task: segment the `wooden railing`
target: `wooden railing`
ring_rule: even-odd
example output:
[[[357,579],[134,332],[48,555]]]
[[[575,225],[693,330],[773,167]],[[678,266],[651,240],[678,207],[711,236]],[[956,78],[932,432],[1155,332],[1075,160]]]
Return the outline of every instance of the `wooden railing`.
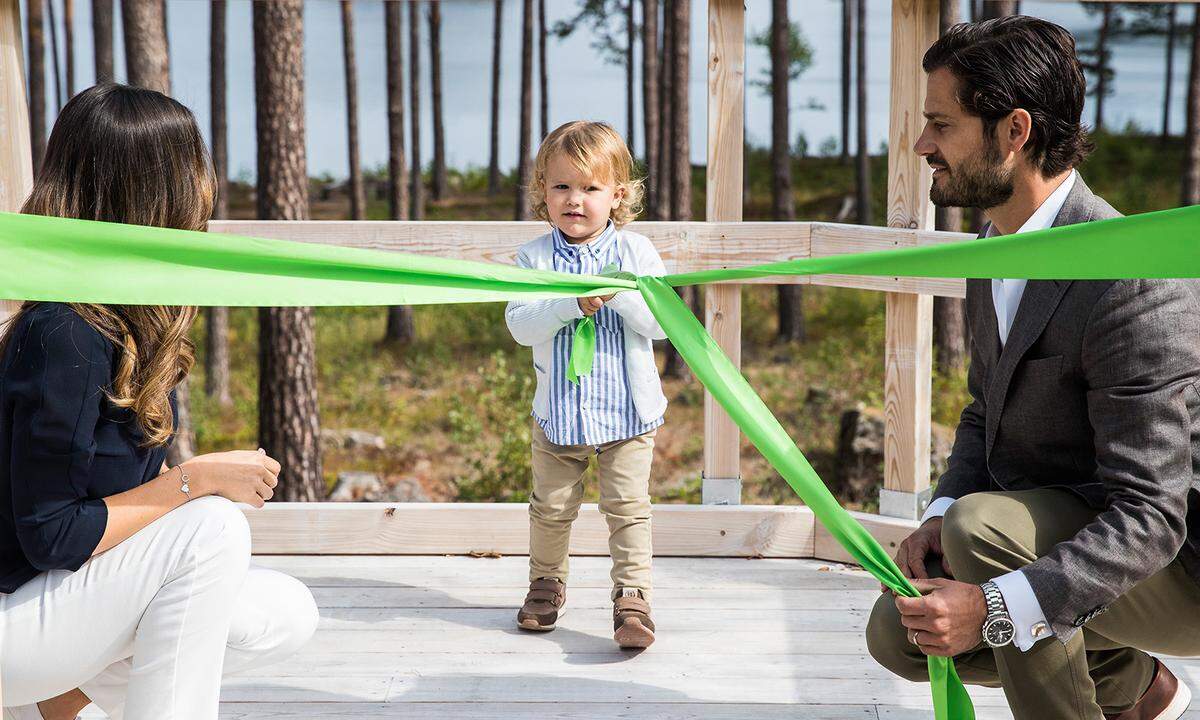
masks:
[[[630,224],[629,229],[649,237],[661,253],[669,273],[744,266],[795,259],[882,250],[960,241],[969,237],[965,234],[825,223],[777,222],[647,222]],[[929,318],[905,310],[936,296],[963,297],[965,283],[960,279],[818,275],[770,277],[753,282],[808,284],[888,292],[885,362],[885,445],[899,462],[892,462],[887,489],[916,496],[929,486],[929,407],[926,401],[923,414],[903,414],[899,409],[914,404],[901,393],[929,396],[930,363],[912,362],[913,348],[924,342],[927,355],[931,328],[920,326]],[[519,245],[547,231],[545,223],[521,222],[212,221],[211,232],[410,253],[485,262],[512,263]],[[718,464],[713,457],[737,430],[730,431],[714,420],[715,408],[705,405],[705,470]],[[724,301],[727,327],[741,328],[740,303]],[[740,356],[740,333],[723,337],[725,352]],[[724,463],[738,478],[736,459]],[[727,285],[725,292],[738,296],[736,283]],[[714,318],[710,312],[706,323],[712,330]],[[706,471],[705,482],[713,477]]]

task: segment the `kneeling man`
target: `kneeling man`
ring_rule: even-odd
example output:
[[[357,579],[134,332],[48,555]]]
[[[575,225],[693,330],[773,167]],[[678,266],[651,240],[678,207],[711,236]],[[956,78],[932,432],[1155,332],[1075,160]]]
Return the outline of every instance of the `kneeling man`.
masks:
[[[881,595],[866,630],[870,652],[883,666],[912,681],[928,680],[925,655],[952,656],[963,682],[1002,687],[1016,719],[1179,719],[1191,694],[1152,653],[1200,656],[1200,303],[1197,281],[1163,280],[967,280],[966,310],[972,337],[968,383],[972,401],[962,415],[949,463],[920,526],[901,546],[896,562],[926,595],[914,599]],[[931,198],[939,206],[981,207],[987,215],[986,237],[1117,217],[1119,213],[1090,191],[1076,169],[1092,148],[1080,123],[1086,84],[1070,33],[1036,18],[1018,16],[954,27],[929,49],[922,62],[927,75],[926,126],[914,149],[934,168]],[[1152,253],[1154,238],[1130,236],[1129,243]]]

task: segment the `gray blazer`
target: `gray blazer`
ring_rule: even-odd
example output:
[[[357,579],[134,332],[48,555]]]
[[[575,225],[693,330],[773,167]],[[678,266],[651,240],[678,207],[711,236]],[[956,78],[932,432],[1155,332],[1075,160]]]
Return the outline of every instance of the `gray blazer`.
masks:
[[[972,402],[962,413],[947,471],[940,479],[933,497],[958,498],[974,492],[1060,487],[1078,494],[1100,514],[1073,538],[1023,569],[1053,631],[1063,641],[1120,595],[1178,558],[1194,580],[1200,576],[1200,281],[1184,280],[1028,281],[1006,343],[1001,350],[989,279],[967,279],[966,312],[972,336],[968,384]],[[1060,226],[1120,216],[1078,178],[1054,224]]]

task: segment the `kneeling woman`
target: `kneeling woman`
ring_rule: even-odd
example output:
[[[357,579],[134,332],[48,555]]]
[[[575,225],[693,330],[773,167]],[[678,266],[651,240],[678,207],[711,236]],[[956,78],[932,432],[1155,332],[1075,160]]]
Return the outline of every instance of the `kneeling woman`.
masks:
[[[113,718],[132,720],[216,719],[221,675],[275,662],[298,650],[314,633],[318,611],[306,586],[283,574],[250,566],[250,534],[238,502],[261,507],[272,495],[281,466],[260,450],[204,454],[168,470],[164,461],[175,426],[175,388],[193,365],[193,348],[187,334],[197,312],[193,307],[87,305],[26,302],[0,337],[0,669],[6,720],[70,719],[91,701]],[[213,207],[216,183],[194,116],[183,105],[154,91],[104,84],[80,93],[62,109],[24,213],[197,230],[205,229]]]

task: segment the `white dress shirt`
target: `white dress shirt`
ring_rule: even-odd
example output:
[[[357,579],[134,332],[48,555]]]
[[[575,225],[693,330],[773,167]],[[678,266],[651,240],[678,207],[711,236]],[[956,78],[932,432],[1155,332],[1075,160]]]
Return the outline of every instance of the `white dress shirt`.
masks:
[[[993,578],[1002,595],[1015,627],[1014,643],[1022,652],[1027,651],[1039,640],[1052,635],[1039,602],[1023,572],[1018,570]],[[1006,342],[1027,283],[1027,279],[993,279],[991,289],[1001,348]],[[1051,228],[1079,175],[1074,170],[1048,197],[1019,229],[1017,234]],[[933,501],[923,515],[922,521],[942,516],[954,502],[954,498],[942,497]],[[994,225],[988,225],[987,238],[998,234]]]

